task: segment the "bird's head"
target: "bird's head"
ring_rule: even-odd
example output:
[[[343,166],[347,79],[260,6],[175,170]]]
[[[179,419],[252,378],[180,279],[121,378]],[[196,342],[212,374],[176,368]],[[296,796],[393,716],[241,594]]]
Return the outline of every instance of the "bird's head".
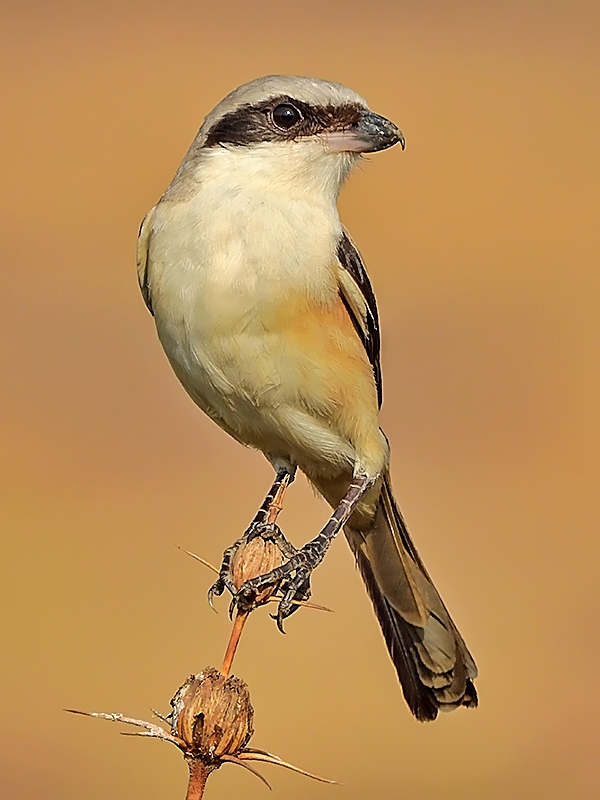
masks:
[[[300,179],[316,181],[321,186],[329,185],[336,194],[344,179],[361,154],[379,151],[400,143],[404,150],[404,139],[398,128],[389,120],[370,111],[364,99],[354,92],[340,84],[312,78],[274,75],[254,80],[237,88],[223,99],[207,116],[182,166],[184,174],[216,157],[223,162],[219,152],[225,150],[232,155],[229,164],[233,161],[245,174],[250,168],[257,180],[271,181],[283,177],[288,184]]]

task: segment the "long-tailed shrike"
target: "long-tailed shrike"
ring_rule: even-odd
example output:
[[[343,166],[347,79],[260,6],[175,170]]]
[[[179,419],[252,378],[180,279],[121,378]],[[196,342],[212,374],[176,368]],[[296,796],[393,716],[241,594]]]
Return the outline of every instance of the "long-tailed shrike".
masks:
[[[434,719],[439,711],[476,705],[475,664],[414,547],[393,495],[389,473],[389,446],[377,420],[381,402],[380,341],[375,298],[360,255],[340,221],[336,203],[341,186],[362,153],[376,152],[405,141],[394,123],[371,112],[363,98],[340,84],[300,77],[270,76],[249,82],[231,93],[208,115],[168,189],[144,219],[139,237],[138,275],[145,302],[155,318],[158,335],[176,375],[196,404],[237,441],[263,451],[277,473],[266,503],[298,467],[335,510],[325,528],[282,567],[244,585],[237,595],[240,602],[271,581],[284,593],[279,608],[279,622],[296,608],[293,601],[307,596],[309,574],[322,559],[332,539],[343,528],[358,563],[411,711],[420,720]],[[228,577],[223,573],[214,589],[222,593]],[[260,511],[253,524],[257,531],[266,523]]]

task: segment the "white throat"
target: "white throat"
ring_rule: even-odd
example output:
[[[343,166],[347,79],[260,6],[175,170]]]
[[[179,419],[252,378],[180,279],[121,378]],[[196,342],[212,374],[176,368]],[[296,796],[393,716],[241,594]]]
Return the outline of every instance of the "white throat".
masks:
[[[203,278],[232,292],[252,292],[262,285],[265,291],[271,286],[280,293],[294,289],[323,291],[325,271],[330,271],[342,229],[336,204],[341,185],[357,158],[349,154],[329,154],[319,141],[307,141],[294,143],[262,143],[246,147],[224,146],[207,149],[201,154],[188,177],[189,184],[185,197],[170,208],[169,212],[184,216],[178,230],[183,233],[183,241],[169,243],[186,255],[184,261],[195,273],[195,283]]]
[[[316,138],[290,142],[263,142],[248,146],[222,145],[201,151],[193,174],[199,184],[217,183],[233,192],[264,192],[293,200],[303,199],[316,204],[335,204],[343,183],[357,160],[357,155],[352,153],[330,153],[321,141]]]

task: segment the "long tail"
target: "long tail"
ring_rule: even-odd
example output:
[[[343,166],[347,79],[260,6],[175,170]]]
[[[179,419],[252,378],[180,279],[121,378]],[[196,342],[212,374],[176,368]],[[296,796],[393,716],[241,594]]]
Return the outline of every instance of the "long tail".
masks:
[[[386,474],[372,529],[359,531],[347,526],[345,532],[356,557],[358,566],[377,615],[390,655],[397,671],[406,701],[415,717],[421,721],[434,720],[440,711],[447,711],[462,706],[473,707],[477,705],[477,695],[473,682],[477,674],[476,665],[431,580],[415,548],[394,498],[389,478]]]

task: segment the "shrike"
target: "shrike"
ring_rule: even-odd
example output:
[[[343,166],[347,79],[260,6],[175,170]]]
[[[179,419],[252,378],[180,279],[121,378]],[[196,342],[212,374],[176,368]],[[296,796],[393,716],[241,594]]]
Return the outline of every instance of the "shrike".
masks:
[[[396,125],[371,112],[362,97],[340,84],[305,77],[267,76],[235,89],[208,115],[168,189],[143,220],[138,245],[138,276],[144,299],[155,320],[159,339],[179,380],[196,404],[239,443],[261,450],[276,470],[275,482],[265,502],[300,469],[335,510],[325,528],[281,567],[244,585],[237,595],[240,601],[272,582],[284,593],[279,608],[279,623],[297,607],[293,601],[307,596],[311,571],[320,563],[332,539],[343,529],[355,556],[411,711],[420,720],[436,719],[438,711],[477,705],[475,663],[433,584],[409,536],[391,489],[388,442],[377,421],[381,400],[380,339],[375,298],[360,255],[340,221],[336,203],[341,186],[362,153],[372,153],[405,142]],[[260,511],[252,525],[255,532],[268,527]],[[226,569],[214,588],[220,594],[228,581]]]

